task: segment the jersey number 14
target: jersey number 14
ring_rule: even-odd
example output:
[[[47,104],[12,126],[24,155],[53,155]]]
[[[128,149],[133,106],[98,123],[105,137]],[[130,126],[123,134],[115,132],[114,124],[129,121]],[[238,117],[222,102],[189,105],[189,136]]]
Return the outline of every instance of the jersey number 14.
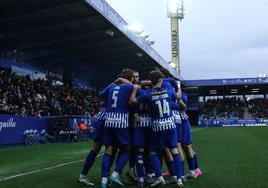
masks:
[[[169,115],[170,115],[170,113],[169,104],[166,100],[165,98],[162,102],[162,104],[160,100],[155,101],[155,102],[158,106],[159,113],[160,117],[164,117],[164,114]]]

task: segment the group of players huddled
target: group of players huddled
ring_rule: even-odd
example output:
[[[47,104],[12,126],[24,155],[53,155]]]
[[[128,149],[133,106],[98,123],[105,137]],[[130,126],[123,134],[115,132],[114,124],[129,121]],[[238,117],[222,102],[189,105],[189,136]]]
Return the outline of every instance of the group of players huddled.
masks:
[[[112,183],[122,186],[126,184],[122,174],[124,168],[128,162],[130,167],[126,175],[141,188],[147,185],[153,187],[170,183],[176,184],[177,186],[182,187],[187,178],[196,178],[203,174],[199,168],[196,154],[192,148],[192,138],[189,120],[186,111],[187,95],[181,91],[180,81],[170,76],[166,70],[154,70],[149,73],[149,80],[139,82],[139,72],[129,69],[125,69],[121,71],[119,78],[100,92],[100,95],[104,101],[103,108],[95,118],[98,119],[96,135],[90,151],[87,156],[82,170],[79,177],[78,181],[88,186],[95,186],[88,178],[88,173],[95,160],[102,146],[105,145],[105,152],[103,156],[101,168],[102,176],[101,187],[105,188]],[[190,171],[186,176],[184,170],[184,162],[186,158]],[[162,162],[164,159],[168,172],[162,174]],[[110,170],[115,160],[115,168],[110,175]],[[164,179],[163,176],[169,176]]]

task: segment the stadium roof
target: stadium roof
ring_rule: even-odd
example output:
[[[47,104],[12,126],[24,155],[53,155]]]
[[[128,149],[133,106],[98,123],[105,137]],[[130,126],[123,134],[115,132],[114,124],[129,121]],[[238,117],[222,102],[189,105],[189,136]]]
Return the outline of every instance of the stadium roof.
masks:
[[[261,77],[259,78],[238,78],[222,79],[200,80],[184,80],[183,83],[186,87],[198,87],[199,95],[204,96],[213,96],[234,95],[251,95],[268,94],[268,77]]]
[[[153,67],[163,67],[167,69],[175,76],[180,78],[179,73],[170,67],[166,61],[150,46],[143,39],[127,29],[127,22],[103,0],[29,0],[25,1],[19,0],[0,1],[0,50],[1,54],[9,52],[18,52],[23,54],[25,62],[50,71],[59,72],[72,72],[73,76],[77,77],[84,80],[89,80],[99,82],[104,82],[109,81],[123,68],[128,67],[139,70],[142,76],[146,75]]]

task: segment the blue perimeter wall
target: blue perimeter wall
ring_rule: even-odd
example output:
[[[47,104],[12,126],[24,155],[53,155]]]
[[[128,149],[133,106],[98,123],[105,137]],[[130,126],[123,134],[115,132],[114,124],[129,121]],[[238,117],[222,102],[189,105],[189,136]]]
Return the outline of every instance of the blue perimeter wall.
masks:
[[[50,125],[57,119],[61,118],[63,117],[26,117],[11,115],[0,115],[0,145],[23,144],[24,142],[24,138],[23,131],[31,129],[35,129],[40,133],[41,130],[44,129],[47,131]],[[93,123],[93,119],[88,117],[76,116],[71,116],[69,117],[65,117],[63,118],[68,118],[68,126],[72,129],[77,127],[81,121],[84,121],[89,128]]]
[[[0,145],[23,144],[24,142],[24,138],[23,131],[31,129],[36,129],[39,133],[43,129],[48,130],[49,126],[53,124],[55,120],[63,117],[24,117],[11,115],[0,115]],[[245,126],[268,126],[268,119],[257,119],[243,120],[235,119],[237,120],[231,119],[206,119],[200,118],[198,123],[200,127],[222,127]],[[67,125],[70,129],[74,129],[78,126],[81,121],[84,121],[86,125],[90,128],[94,127],[95,123],[94,119],[89,117],[75,116],[68,117],[64,117],[68,119]]]

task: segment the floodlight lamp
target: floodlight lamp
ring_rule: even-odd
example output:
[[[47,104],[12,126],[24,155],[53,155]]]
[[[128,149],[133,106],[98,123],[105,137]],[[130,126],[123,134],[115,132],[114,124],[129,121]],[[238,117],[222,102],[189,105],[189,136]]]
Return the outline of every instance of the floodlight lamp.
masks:
[[[185,8],[184,0],[168,0],[167,3],[167,15],[169,18],[173,18],[182,19],[184,18]]]
[[[265,74],[258,74],[259,79],[260,78],[264,78],[268,76]]]
[[[107,30],[106,33],[107,34],[110,36],[114,36],[114,32],[111,30]]]
[[[142,53],[138,52],[137,51],[136,55],[141,58],[143,55]]]
[[[149,42],[150,40],[151,42],[151,37],[149,36],[145,38],[144,37],[145,41]]]
[[[143,38],[146,40],[150,39],[150,36],[149,35],[145,35]]]
[[[148,43],[150,46],[155,44],[155,41],[149,41]]]
[[[176,68],[176,64],[172,62],[169,64],[172,68]]]
[[[144,32],[143,31],[140,35],[140,37],[144,38],[148,38],[150,36],[148,35]]]
[[[128,30],[129,30],[135,33],[135,34],[139,34],[139,35],[143,33],[142,26],[140,23],[133,23],[135,24],[131,24],[127,26]]]

